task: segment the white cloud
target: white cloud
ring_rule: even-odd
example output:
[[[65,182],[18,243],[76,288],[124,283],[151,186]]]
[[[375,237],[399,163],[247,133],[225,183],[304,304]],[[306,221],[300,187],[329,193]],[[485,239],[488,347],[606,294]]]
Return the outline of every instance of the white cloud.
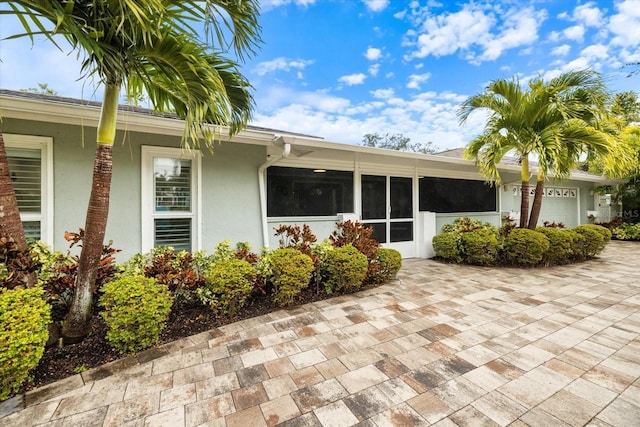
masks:
[[[612,16],[609,23],[609,29],[615,36],[611,41],[612,44],[626,47],[631,47],[640,44],[640,5],[637,0],[626,0],[615,4],[618,13]]]
[[[485,49],[483,53],[476,60],[480,61],[494,60],[501,56],[505,50],[521,46],[527,46],[534,42],[538,39],[538,28],[547,15],[544,11],[535,11],[532,7],[520,10],[511,9],[503,18],[505,22],[502,31],[496,36],[485,41],[481,40],[479,42]]]
[[[390,89],[379,89],[371,92],[371,93],[374,98],[385,99],[389,99],[394,96],[394,90],[389,88]]]
[[[424,74],[413,74],[409,76],[409,81],[406,86],[407,88],[412,89],[420,89],[420,87],[421,83],[425,82],[431,77],[431,73],[426,73]]]
[[[375,12],[379,12],[387,8],[389,4],[389,0],[362,0],[368,9]]]
[[[571,47],[571,46],[567,44],[563,44],[554,48],[551,50],[551,54],[557,56],[565,56],[570,53]]]
[[[320,90],[314,91],[296,91],[288,87],[272,85],[264,90],[257,90],[255,96],[257,105],[264,111],[275,111],[293,103],[301,103],[320,111],[336,113],[337,112],[343,112],[352,105],[349,99],[344,98],[329,94],[325,91]]]
[[[573,19],[584,24],[585,25],[591,27],[600,27],[604,21],[603,17],[602,12],[593,2],[589,2],[582,5],[578,5],[574,10]]]
[[[474,43],[488,35],[491,27],[495,22],[495,17],[485,14],[483,10],[473,5],[466,4],[460,12],[430,16],[423,22],[421,32],[416,39],[417,50],[410,55],[412,57],[423,58],[430,55],[439,56],[452,54],[461,49],[467,49]]]
[[[312,60],[291,59],[283,57],[279,57],[272,60],[268,61],[261,62],[257,64],[253,71],[260,76],[263,76],[270,73],[277,71],[289,71],[292,69],[304,70],[308,65],[313,64],[314,61]]]
[[[378,73],[380,68],[380,64],[372,64],[368,69],[369,74],[372,76],[377,76]]]
[[[342,76],[338,79],[339,82],[347,84],[349,86],[358,85],[363,84],[366,78],[366,75],[362,73],[356,73],[354,74]]]
[[[408,55],[404,59],[423,58],[431,55],[436,56],[450,55],[460,51],[465,52],[463,57],[472,63],[476,64],[497,59],[508,49],[529,46],[538,39],[538,30],[541,24],[546,18],[546,10],[536,10],[532,7],[521,9],[514,8],[504,11],[498,5],[492,8],[474,3],[464,4],[461,11],[437,15],[427,14],[425,18],[420,17],[426,13],[424,8],[418,11],[412,11],[413,20],[421,23],[419,30],[413,30],[407,31],[403,45],[408,46],[415,46],[415,50]],[[491,32],[495,28],[499,28],[498,32]],[[526,50],[522,49],[521,53],[526,54]]]
[[[260,1],[261,11],[267,11],[274,8],[288,5],[293,4],[299,6],[307,7],[307,6],[315,4],[315,0],[264,0]]]
[[[364,54],[367,59],[371,61],[375,61],[379,59],[381,57],[382,53],[381,49],[370,47],[369,47],[365,53],[366,54]]]
[[[607,46],[600,44],[592,45],[584,49],[580,52],[582,56],[589,58],[593,58],[604,59],[609,57],[608,48]]]
[[[581,25],[576,25],[567,28],[562,31],[562,34],[566,40],[567,39],[575,41],[582,41],[585,33],[585,28]]]

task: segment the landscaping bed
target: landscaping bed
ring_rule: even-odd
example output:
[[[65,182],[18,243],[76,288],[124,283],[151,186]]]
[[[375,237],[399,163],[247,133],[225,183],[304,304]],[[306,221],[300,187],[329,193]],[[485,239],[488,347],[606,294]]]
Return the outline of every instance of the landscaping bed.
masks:
[[[105,337],[108,329],[106,323],[95,309],[91,322],[91,334],[81,343],[59,347],[53,346],[46,349],[37,367],[32,371],[30,380],[22,386],[20,392],[24,392],[68,377],[84,371],[129,356],[120,353],[111,347]],[[240,312],[233,317],[223,316],[217,316],[207,307],[200,305],[189,305],[183,304],[174,306],[168,319],[167,326],[160,335],[160,339],[156,345],[160,345],[245,319],[259,316],[282,309],[266,296],[259,293],[254,293]],[[322,290],[317,290],[309,287],[300,294],[297,303],[287,308],[325,299],[332,297]]]

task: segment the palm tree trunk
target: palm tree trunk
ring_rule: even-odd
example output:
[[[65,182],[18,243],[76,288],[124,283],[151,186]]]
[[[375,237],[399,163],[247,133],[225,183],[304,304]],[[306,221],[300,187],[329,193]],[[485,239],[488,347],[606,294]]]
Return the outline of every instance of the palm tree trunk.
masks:
[[[89,331],[89,324],[91,313],[92,299],[99,262],[101,257],[109,210],[109,201],[112,173],[112,152],[116,129],[116,122],[119,91],[120,85],[108,84],[105,89],[105,97],[102,107],[100,121],[98,126],[97,145],[94,163],[92,187],[86,219],[85,228],[71,308],[63,324],[62,335],[65,343],[73,343],[82,341]]]
[[[521,161],[521,200],[520,215],[519,228],[527,228],[527,222],[529,211],[529,171],[528,156],[524,154]]]
[[[0,130],[0,238],[10,239],[17,243],[19,250],[23,253],[30,266],[31,260],[28,244],[27,244],[16,198],[11,179],[3,136]],[[22,282],[26,288],[34,285],[36,281],[36,276],[34,272],[27,272],[18,270],[12,273],[16,274],[17,282]]]
[[[544,192],[544,179],[541,180],[539,179],[536,184],[536,188],[530,216],[529,221],[528,228],[534,231],[537,226],[538,221],[541,208],[543,192]]]

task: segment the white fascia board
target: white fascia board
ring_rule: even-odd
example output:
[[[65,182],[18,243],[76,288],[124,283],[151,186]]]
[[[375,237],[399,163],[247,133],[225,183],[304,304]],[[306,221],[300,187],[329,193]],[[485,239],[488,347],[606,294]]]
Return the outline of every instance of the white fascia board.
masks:
[[[9,97],[0,97],[0,113],[2,117],[83,126],[97,127],[100,114],[100,107],[91,105],[75,105],[64,102],[47,101]],[[117,129],[122,130],[182,137],[184,130],[184,120],[162,117],[130,111],[118,110]],[[220,135],[220,140],[259,145],[269,145],[276,136],[273,132],[253,130],[243,130],[229,140],[227,127],[217,127],[216,132]]]

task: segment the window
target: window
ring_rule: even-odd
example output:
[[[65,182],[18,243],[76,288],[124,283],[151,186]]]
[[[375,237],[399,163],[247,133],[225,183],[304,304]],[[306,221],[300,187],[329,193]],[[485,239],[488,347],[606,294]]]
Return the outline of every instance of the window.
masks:
[[[289,216],[334,216],[342,212],[353,212],[353,173],[348,171],[320,170],[280,167],[269,167],[267,171],[267,213],[268,217]]]
[[[53,244],[53,231],[51,225],[53,221],[53,204],[49,197],[53,194],[53,179],[52,138],[22,135],[3,134],[13,189],[15,193],[26,237],[41,240],[49,244]]]
[[[440,213],[469,212],[493,212],[497,211],[497,194],[495,188],[482,181],[472,180],[440,178],[432,177],[422,177],[419,183],[419,210]]]
[[[142,223],[143,235],[142,240],[143,252],[158,246],[171,246],[177,251],[182,250],[193,251],[199,249],[198,221],[199,217],[200,171],[200,157],[198,151],[187,152],[180,149],[142,146]]]

